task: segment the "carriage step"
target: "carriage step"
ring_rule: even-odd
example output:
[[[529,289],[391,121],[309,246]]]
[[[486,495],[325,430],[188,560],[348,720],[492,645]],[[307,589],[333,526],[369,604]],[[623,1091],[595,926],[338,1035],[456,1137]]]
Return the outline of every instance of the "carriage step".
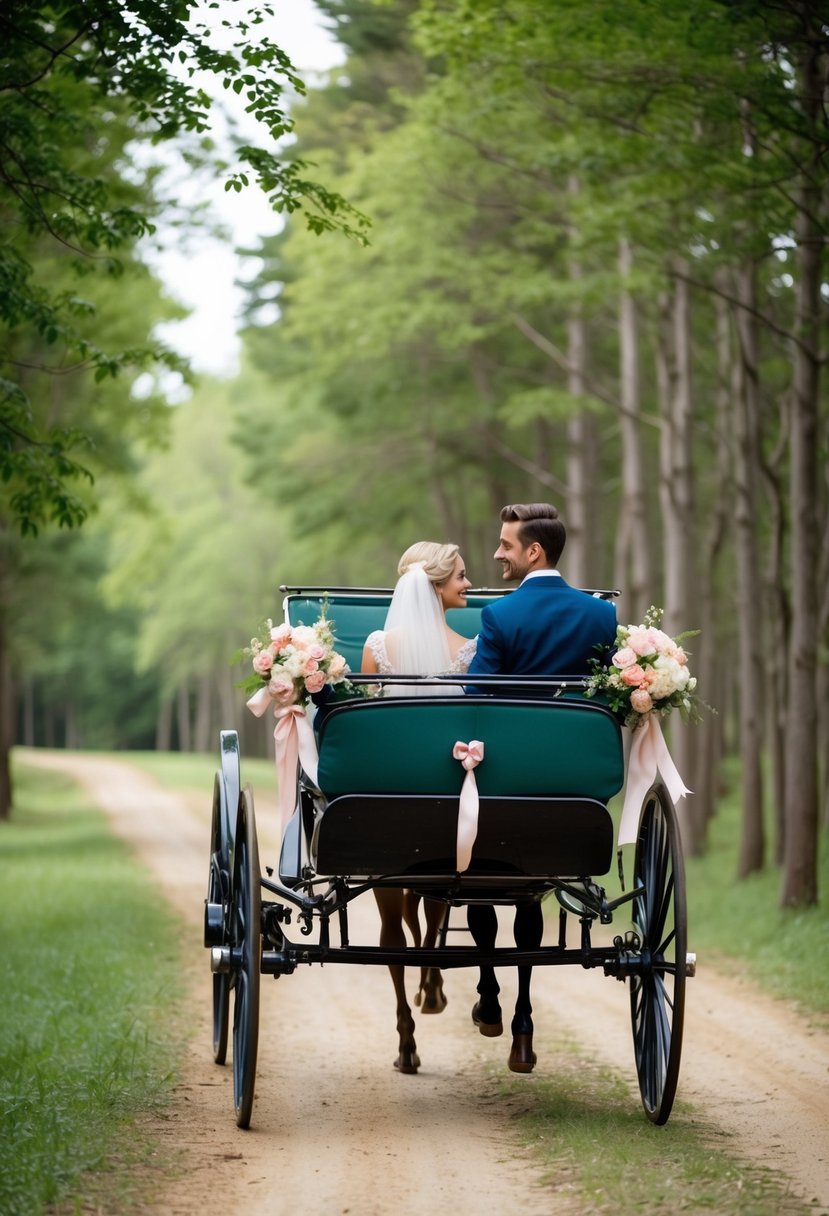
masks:
[[[697,958],[696,953],[686,953],[686,960],[685,973],[687,977],[694,977],[696,974],[696,966]]]

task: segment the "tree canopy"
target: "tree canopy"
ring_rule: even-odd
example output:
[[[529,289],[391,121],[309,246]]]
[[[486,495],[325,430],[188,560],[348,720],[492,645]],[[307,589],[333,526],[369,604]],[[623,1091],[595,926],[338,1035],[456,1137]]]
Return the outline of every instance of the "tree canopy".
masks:
[[[87,505],[74,489],[76,479],[90,476],[83,455],[85,431],[38,410],[37,397],[50,391],[44,383],[75,370],[88,371],[95,382],[156,363],[180,368],[181,360],[148,336],[134,347],[103,347],[86,321],[95,311],[84,284],[89,275],[119,276],[137,241],[151,233],[160,202],[153,194],[153,167],[141,168],[130,150],[138,144],[177,143],[193,164],[213,163],[230,191],[257,185],[277,211],[304,210],[309,228],[318,233],[337,227],[357,234],[365,222],[339,195],[311,177],[302,158],[286,155],[284,140],[294,127],[287,100],[305,90],[286,53],[264,32],[270,5],[235,6],[232,13],[218,3],[86,0],[39,4],[11,0],[0,13],[0,408],[0,477],[6,509],[26,533],[49,518],[70,526],[84,520]],[[227,164],[218,158],[209,138],[220,89],[239,95],[262,134],[258,143],[236,137]],[[78,279],[55,288],[50,272],[55,258],[60,258]]]

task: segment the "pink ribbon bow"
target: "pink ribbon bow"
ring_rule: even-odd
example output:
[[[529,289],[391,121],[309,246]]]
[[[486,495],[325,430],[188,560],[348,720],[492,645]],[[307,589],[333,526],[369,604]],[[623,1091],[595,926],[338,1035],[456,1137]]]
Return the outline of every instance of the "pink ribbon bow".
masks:
[[[294,812],[296,805],[296,781],[299,763],[315,786],[318,778],[318,754],[313,729],[306,716],[304,708],[296,704],[285,704],[281,697],[274,697],[267,687],[263,687],[246,702],[247,706],[257,717],[262,717],[272,703],[274,716],[277,720],[274,732],[281,839]]]
[[[456,866],[459,873],[465,872],[470,865],[472,850],[478,831],[479,799],[477,785],[473,770],[484,759],[484,742],[472,739],[468,744],[460,741],[455,743],[452,754],[454,758],[460,761],[465,771],[465,775],[459,803],[456,850]]]
[[[648,713],[634,729],[628,762],[626,790],[618,836],[618,846],[634,843],[637,837],[640,810],[644,797],[660,772],[674,804],[685,795],[692,792],[685,785],[671,757],[656,714]]]

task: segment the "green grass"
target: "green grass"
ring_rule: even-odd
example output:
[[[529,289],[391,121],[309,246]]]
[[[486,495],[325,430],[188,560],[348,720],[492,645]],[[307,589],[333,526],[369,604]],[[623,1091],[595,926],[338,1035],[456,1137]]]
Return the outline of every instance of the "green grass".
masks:
[[[656,1128],[645,1119],[637,1096],[618,1077],[562,1040],[555,1048],[556,1069],[553,1078],[533,1078],[533,1084],[492,1074],[490,1080],[492,1097],[514,1117],[518,1136],[543,1167],[545,1184],[558,1199],[574,1201],[580,1216],[609,1213],[673,1216],[678,1212],[709,1212],[721,1216],[803,1216],[812,1208],[787,1194],[785,1183],[771,1171],[735,1160],[720,1129],[701,1120],[695,1112],[678,1101],[667,1126]]]
[[[113,754],[113,758],[118,758],[135,765],[151,775],[168,789],[203,797],[208,808],[212,794],[214,774],[219,766],[219,756],[217,747],[216,755],[149,752],[145,751]],[[243,785],[251,782],[255,794],[258,789],[275,790],[276,782],[274,759],[252,758],[241,757],[241,777]]]
[[[128,1211],[130,1166],[148,1150],[146,1140],[130,1131],[145,1112],[158,1110],[167,1098],[178,1044],[174,1039],[178,925],[149,882],[110,833],[102,816],[88,807],[75,785],[63,776],[17,764],[15,806],[11,822],[0,824],[0,852],[3,880],[3,990],[0,1041],[0,1213],[33,1216],[54,1203],[76,1195],[82,1179],[85,1195],[96,1186],[88,1174],[118,1164],[118,1178],[106,1184],[120,1192],[115,1210]]]
[[[686,861],[689,910],[689,948],[697,952],[700,966],[713,965],[726,972],[747,975],[772,994],[794,1001],[804,1013],[815,1015],[823,1023],[829,1013],[829,834],[822,832],[819,850],[819,904],[806,910],[780,909],[779,904],[781,877],[779,869],[769,864],[763,871],[739,882],[736,878],[740,822],[739,770],[734,762],[723,767],[728,787],[709,830],[709,847],[706,856]]]

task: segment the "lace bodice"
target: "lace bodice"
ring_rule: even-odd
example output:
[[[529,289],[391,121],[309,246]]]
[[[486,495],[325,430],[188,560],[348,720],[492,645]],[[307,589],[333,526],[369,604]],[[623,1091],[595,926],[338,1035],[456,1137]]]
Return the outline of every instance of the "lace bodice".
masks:
[[[393,670],[387,654],[385,642],[385,632],[377,629],[368,636],[366,643],[377,664],[379,674],[386,675],[392,674]],[[476,650],[477,639],[473,638],[465,642],[458,652],[454,660],[445,674],[465,673],[468,669]]]

